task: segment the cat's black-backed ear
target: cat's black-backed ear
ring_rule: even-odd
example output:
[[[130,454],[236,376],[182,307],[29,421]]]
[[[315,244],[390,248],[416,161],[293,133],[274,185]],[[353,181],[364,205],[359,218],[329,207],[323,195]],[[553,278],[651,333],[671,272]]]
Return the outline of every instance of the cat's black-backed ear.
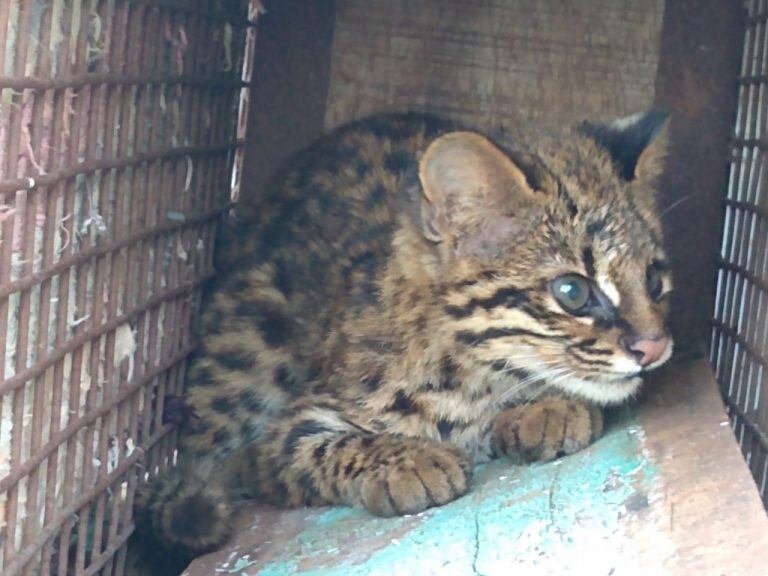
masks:
[[[458,251],[467,253],[488,250],[513,234],[519,227],[519,218],[525,211],[525,206],[535,203],[535,193],[522,170],[490,140],[478,134],[470,132],[454,132],[442,136],[431,143],[420,159],[419,176],[424,196],[421,208],[421,223],[424,236],[434,242],[452,241]]]
[[[610,124],[604,124],[585,122],[578,127],[579,132],[595,140],[597,144],[608,151],[621,177],[627,181],[638,180],[654,180],[661,174],[668,147],[668,136],[670,116],[667,112],[660,109],[652,109],[647,112],[618,120]]]

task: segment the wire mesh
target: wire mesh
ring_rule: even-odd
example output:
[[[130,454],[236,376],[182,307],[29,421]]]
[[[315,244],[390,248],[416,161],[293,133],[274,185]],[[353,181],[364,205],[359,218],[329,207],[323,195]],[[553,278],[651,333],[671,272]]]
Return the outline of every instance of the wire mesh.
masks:
[[[238,186],[245,112],[257,0],[5,0],[0,2],[0,571],[5,576],[20,574],[124,574],[126,567],[126,541],[133,529],[131,511],[137,483],[173,463],[174,429],[161,421],[164,397],[181,392],[187,356],[194,347],[192,328],[203,284],[214,274],[212,255],[217,226],[231,205],[231,185]]]
[[[726,198],[710,354],[736,435],[764,501],[768,507],[768,368],[768,199],[766,190],[768,135],[768,0],[748,0],[745,4],[747,12],[747,23],[741,72],[738,78],[738,108],[733,137],[729,180]]]

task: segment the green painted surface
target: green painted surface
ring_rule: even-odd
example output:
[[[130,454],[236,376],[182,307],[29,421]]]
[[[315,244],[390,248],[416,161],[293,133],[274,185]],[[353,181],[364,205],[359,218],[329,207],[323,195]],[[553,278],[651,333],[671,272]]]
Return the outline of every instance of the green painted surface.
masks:
[[[471,493],[446,506],[413,516],[390,519],[373,518],[363,511],[344,508],[321,509],[308,516],[300,530],[280,546],[280,553],[259,569],[250,566],[249,557],[233,557],[216,572],[248,575],[279,576],[446,575],[567,574],[610,575],[622,564],[615,545],[625,533],[628,517],[648,507],[648,495],[656,477],[653,465],[644,458],[641,448],[642,429],[628,416],[588,450],[553,463],[517,467],[501,460],[479,468]]]

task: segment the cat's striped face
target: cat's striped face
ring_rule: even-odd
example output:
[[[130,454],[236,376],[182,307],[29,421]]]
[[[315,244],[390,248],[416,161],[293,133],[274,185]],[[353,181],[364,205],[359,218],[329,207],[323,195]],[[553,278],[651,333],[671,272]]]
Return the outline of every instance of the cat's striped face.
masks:
[[[457,343],[494,372],[501,394],[511,399],[539,394],[555,389],[603,403],[620,402],[638,391],[642,374],[665,363],[672,354],[672,342],[665,325],[672,282],[661,239],[661,226],[655,210],[654,183],[660,171],[664,145],[655,141],[661,119],[655,113],[620,123],[619,127],[591,127],[553,139],[543,140],[515,155],[490,147],[473,136],[451,136],[428,151],[420,173],[432,207],[427,224],[439,241],[450,246],[459,260],[475,262],[475,273],[454,284],[445,297],[444,313]],[[441,227],[454,233],[440,236]]]
[[[672,281],[663,249],[647,228],[639,214],[633,215],[629,206],[614,212],[588,215],[576,226],[565,222],[555,215],[543,224],[536,238],[529,236],[530,249],[517,250],[516,258],[449,293],[446,299],[445,313],[450,317],[457,341],[469,347],[476,360],[492,367],[502,385],[502,392],[511,397],[557,389],[603,403],[622,401],[637,391],[643,373],[662,365],[671,355],[672,343],[665,326]]]

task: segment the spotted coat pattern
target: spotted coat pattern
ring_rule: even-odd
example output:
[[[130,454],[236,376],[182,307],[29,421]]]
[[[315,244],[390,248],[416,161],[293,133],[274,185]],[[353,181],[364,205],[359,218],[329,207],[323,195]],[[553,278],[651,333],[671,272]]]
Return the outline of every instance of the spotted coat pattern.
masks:
[[[236,240],[226,278],[212,296],[204,312],[202,345],[189,374],[180,466],[147,489],[139,500],[145,527],[155,532],[162,547],[191,556],[219,545],[228,538],[237,499],[258,497],[286,506],[329,503],[362,506],[379,515],[412,513],[453,500],[469,489],[473,463],[504,455],[525,460],[550,459],[586,447],[602,430],[601,404],[623,400],[637,391],[640,371],[619,341],[631,334],[663,334],[670,282],[653,193],[664,155],[663,120],[654,112],[615,126],[584,125],[553,134],[528,129],[489,138],[436,117],[419,114],[378,115],[343,126],[302,152],[278,174]],[[590,280],[601,304],[588,314],[575,315],[562,308],[552,294],[551,279],[569,272]],[[653,300],[645,290],[649,265],[657,267],[663,277],[663,297]]]

